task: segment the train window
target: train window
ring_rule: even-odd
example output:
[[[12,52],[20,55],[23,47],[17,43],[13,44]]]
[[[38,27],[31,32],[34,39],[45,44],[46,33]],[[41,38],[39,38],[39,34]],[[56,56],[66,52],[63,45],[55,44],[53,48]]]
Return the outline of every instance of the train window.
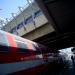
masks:
[[[0,35],[0,44],[3,45],[7,46],[7,42],[5,36],[5,34],[4,36],[1,32]]]
[[[2,33],[0,33],[0,52],[8,52],[8,44],[6,40],[5,35]]]
[[[26,43],[18,42],[16,40],[17,48],[18,46],[17,51],[19,53],[27,53],[28,52],[27,47],[25,44]]]
[[[39,48],[38,44],[33,44],[34,51],[38,54],[41,53],[40,46]]]
[[[0,53],[7,53],[9,49],[9,47],[7,46],[0,45]]]
[[[38,44],[40,49],[43,54],[43,52],[46,53],[47,51],[47,47],[46,47],[42,45]]]

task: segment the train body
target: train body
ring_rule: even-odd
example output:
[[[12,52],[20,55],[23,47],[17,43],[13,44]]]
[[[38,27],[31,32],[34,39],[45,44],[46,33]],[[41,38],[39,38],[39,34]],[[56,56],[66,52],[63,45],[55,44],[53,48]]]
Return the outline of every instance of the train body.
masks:
[[[44,65],[47,63],[43,60],[47,59],[47,55],[45,54],[48,54],[48,51],[45,46],[42,45],[26,39],[20,37],[9,33],[7,32],[1,31],[0,29],[0,75],[19,75],[28,74],[26,75],[31,74],[37,74],[35,73],[40,72],[47,67]]]

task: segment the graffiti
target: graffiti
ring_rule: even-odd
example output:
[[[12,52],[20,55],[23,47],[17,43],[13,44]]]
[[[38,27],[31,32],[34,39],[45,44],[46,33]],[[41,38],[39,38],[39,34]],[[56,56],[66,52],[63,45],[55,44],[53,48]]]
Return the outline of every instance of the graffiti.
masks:
[[[23,27],[25,26],[23,25],[27,25],[29,23],[33,22],[33,17],[34,15],[34,19],[41,15],[42,15],[42,11],[40,10],[39,10],[35,12],[33,16],[32,15],[27,18],[23,21],[21,22],[9,31],[11,33],[16,32],[16,28],[17,26],[17,30]]]

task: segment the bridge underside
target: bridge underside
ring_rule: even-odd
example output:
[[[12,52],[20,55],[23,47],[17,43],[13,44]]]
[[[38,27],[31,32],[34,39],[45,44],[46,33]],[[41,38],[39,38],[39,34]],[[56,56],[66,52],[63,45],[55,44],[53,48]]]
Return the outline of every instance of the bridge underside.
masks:
[[[75,45],[75,33],[74,32],[72,33],[66,33],[62,35],[58,35],[54,32],[49,34],[48,34],[44,36],[43,36],[40,38],[33,40],[47,46],[53,50],[53,52],[56,52],[60,49],[62,49],[70,47],[74,47]]]

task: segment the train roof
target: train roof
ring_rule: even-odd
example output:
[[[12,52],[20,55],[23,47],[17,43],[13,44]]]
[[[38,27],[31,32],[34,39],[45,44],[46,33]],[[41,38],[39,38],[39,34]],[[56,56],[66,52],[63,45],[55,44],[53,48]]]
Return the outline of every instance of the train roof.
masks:
[[[45,49],[45,46],[41,45],[37,43],[24,38],[20,37],[16,35],[11,34],[7,32],[0,30],[0,38],[1,36],[0,41],[0,46],[5,46],[13,48],[18,48],[27,50],[34,51],[40,50],[40,48]]]

